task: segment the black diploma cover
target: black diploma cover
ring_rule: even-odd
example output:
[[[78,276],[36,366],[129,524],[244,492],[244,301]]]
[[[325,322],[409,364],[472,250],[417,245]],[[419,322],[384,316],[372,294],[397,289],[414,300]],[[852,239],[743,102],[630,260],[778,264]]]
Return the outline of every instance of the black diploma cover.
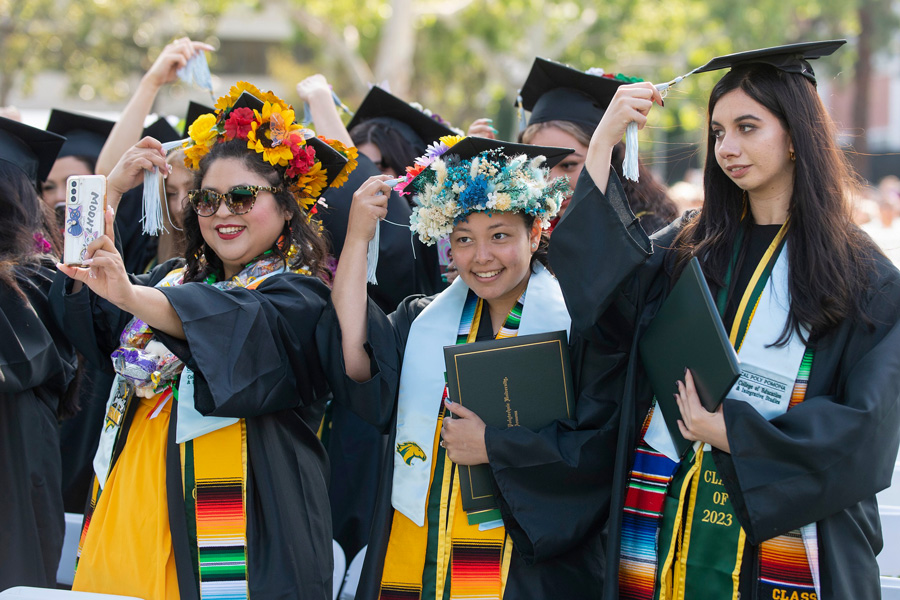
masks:
[[[487,425],[501,429],[519,426],[537,431],[558,419],[572,418],[574,411],[574,399],[566,331],[558,331],[496,340],[449,346],[444,348],[449,398],[476,413]],[[474,513],[492,511],[497,508],[495,484],[489,465],[464,466],[458,465],[463,509],[472,517]],[[470,518],[470,522],[478,522],[477,518]]]
[[[639,353],[660,409],[679,455],[683,456],[692,444],[681,435],[677,422],[682,417],[673,393],[677,392],[676,382],[684,379],[686,367],[690,369],[700,401],[708,411],[714,412],[742,373],[736,352],[730,342],[697,258],[693,257],[650,324],[639,343]]]

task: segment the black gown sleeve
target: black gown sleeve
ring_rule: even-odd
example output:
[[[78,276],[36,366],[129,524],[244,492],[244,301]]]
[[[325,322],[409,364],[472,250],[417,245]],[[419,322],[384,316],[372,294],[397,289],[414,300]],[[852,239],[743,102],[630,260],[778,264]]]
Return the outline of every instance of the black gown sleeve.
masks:
[[[70,341],[90,365],[108,373],[112,373],[110,355],[119,345],[120,334],[133,316],[123,311],[111,303],[91,292],[87,286],[83,286],[77,293],[71,293],[74,281],[61,272],[56,272],[50,294],[50,306],[55,320]],[[152,286],[159,282],[172,270],[181,264],[181,259],[173,259],[153,269],[149,274],[129,275],[134,284]]]
[[[346,375],[342,349],[340,325],[332,304],[325,311],[317,333],[322,360],[335,400],[347,406],[360,417],[372,425],[382,433],[389,433],[393,426],[400,375],[406,342],[412,322],[434,297],[413,296],[404,300],[393,314],[385,315],[370,297],[368,304],[366,352],[370,355],[372,377],[365,382],[357,382]]]
[[[47,308],[47,300],[51,279],[48,270],[35,265],[15,267],[15,276],[23,297],[6,284],[0,283],[0,363],[0,394],[16,394],[44,385],[55,379],[59,380],[56,391],[62,392],[74,376],[77,363],[71,348],[55,325]]]
[[[255,289],[235,288],[224,290],[202,283],[189,283],[178,286],[161,288],[182,322],[186,340],[179,340],[157,331],[156,336],[195,373],[195,406],[201,414],[224,417],[246,418],[283,410],[307,407],[319,401],[325,390],[315,337],[315,328],[328,301],[328,288],[316,278],[291,273],[270,276]]]
[[[486,427],[485,439],[489,463],[500,493],[500,505],[507,531],[526,563],[539,562],[571,550],[587,537],[596,533],[608,514],[622,395],[603,385],[597,385],[606,376],[621,369],[624,364],[620,355],[599,351],[598,346],[576,338],[570,348],[575,374],[574,388],[579,390],[574,419],[560,420],[537,432],[520,427],[502,429]]]
[[[846,323],[819,343],[814,356],[807,399],[784,414],[768,421],[747,403],[726,398],[723,408],[731,454],[714,451],[717,466],[739,519],[753,544],[823,519],[870,498],[890,485],[900,438],[900,273],[884,259],[876,266],[882,274],[869,292],[868,314],[873,324],[872,329],[861,323]]]
[[[549,260],[561,287],[573,324],[573,330],[577,335],[587,331],[598,321],[637,268],[653,254],[652,244],[629,207],[624,191],[613,169],[611,169],[606,195],[600,193],[586,169],[582,171],[570,204],[551,237]]]

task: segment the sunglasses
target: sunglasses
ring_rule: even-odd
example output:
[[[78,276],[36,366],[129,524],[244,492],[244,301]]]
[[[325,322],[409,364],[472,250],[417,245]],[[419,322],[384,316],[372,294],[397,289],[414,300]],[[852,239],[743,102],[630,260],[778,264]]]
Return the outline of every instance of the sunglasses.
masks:
[[[188,191],[188,198],[194,211],[201,217],[208,217],[214,215],[218,210],[223,199],[227,208],[233,215],[241,215],[249,212],[253,207],[260,191],[265,191],[275,193],[280,192],[282,188],[270,186],[237,186],[225,194],[208,189],[192,190]]]

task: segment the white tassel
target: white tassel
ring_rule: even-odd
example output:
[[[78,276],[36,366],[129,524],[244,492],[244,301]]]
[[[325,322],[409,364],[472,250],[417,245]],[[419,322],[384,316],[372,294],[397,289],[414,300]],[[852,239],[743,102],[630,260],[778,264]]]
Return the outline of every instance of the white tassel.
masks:
[[[168,231],[164,225],[162,212],[165,205],[166,214],[170,223],[172,222],[168,210],[168,206],[164,188],[162,175],[156,167],[151,171],[145,171],[143,183],[142,212],[141,222],[143,226],[142,230],[144,234],[155,236]],[[182,145],[187,140],[177,140],[162,144],[163,151],[167,152]]]
[[[162,220],[162,200],[160,196],[160,190],[162,187],[162,177],[157,168],[155,168],[151,171],[145,171],[143,183],[142,216],[143,234],[155,236],[167,231]]]
[[[638,127],[636,122],[630,122],[626,128],[625,139],[626,148],[622,168],[623,175],[628,179],[635,182],[639,181],[639,169],[638,162],[639,158],[638,137]],[[669,87],[682,81],[688,75],[684,75],[666,83],[655,85],[656,88],[664,98]]]
[[[367,282],[377,286],[376,272],[379,254],[380,241],[381,221],[376,226],[375,234],[372,240],[370,240],[367,249]],[[385,184],[392,188],[403,179],[399,178],[385,181]],[[383,195],[383,191],[379,191],[375,195]]]
[[[624,177],[633,181],[637,182],[639,178],[638,153],[638,126],[636,122],[630,122],[626,128],[625,141],[626,146],[622,169]]]
[[[188,60],[184,67],[177,71],[177,76],[188,85],[195,84],[199,87],[208,91],[215,102],[213,90],[212,78],[205,52],[200,51]]]
[[[376,227],[374,237],[369,242],[367,252],[367,283],[377,285],[376,271],[377,267],[379,253],[380,239],[381,223],[379,222]]]

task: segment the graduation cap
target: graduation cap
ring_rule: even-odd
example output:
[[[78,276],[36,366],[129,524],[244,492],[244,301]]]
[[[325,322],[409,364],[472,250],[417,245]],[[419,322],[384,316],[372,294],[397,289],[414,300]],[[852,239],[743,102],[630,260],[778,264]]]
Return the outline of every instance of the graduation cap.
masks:
[[[522,144],[474,136],[470,136],[462,139],[440,155],[442,159],[449,156],[456,156],[461,160],[469,160],[483,152],[491,150],[498,150],[508,157],[524,155],[531,159],[541,156],[545,157],[544,167],[551,168],[557,164],[564,158],[576,150],[568,148]],[[424,170],[415,177],[404,182],[397,190],[414,188],[413,182],[424,173]]]
[[[804,42],[748,51],[717,57],[697,68],[668,82],[656,85],[657,90],[664,95],[670,87],[679,83],[692,74],[706,72],[752,64],[768,64],[784,72],[802,76],[816,86],[817,82],[812,68],[808,61],[833,54],[836,50],[846,43],[846,40],[829,40],[827,41]],[[636,123],[630,123],[626,130],[626,150],[623,166],[623,173],[625,177],[634,181],[638,181],[637,128]]]
[[[450,148],[443,156],[456,155],[462,160],[471,159],[484,151],[493,150],[499,150],[508,157],[518,156],[524,154],[530,159],[540,156],[544,156],[546,160],[543,166],[550,169],[557,164],[564,158],[576,150],[562,147],[543,146],[515,143],[475,136],[465,138]]]
[[[352,131],[356,126],[368,121],[380,122],[398,131],[408,143],[419,151],[444,136],[457,135],[452,129],[399,98],[377,86],[373,86],[357,110],[355,114],[347,126],[348,131]]]
[[[316,159],[322,163],[322,168],[326,169],[326,176],[327,186],[331,184],[341,172],[343,168],[349,160],[339,152],[323,141],[313,136],[307,139],[305,143],[314,148],[316,155]],[[245,90],[239,97],[232,108],[240,108],[244,107],[261,112],[263,108],[264,102]]]
[[[188,130],[191,124],[200,116],[206,114],[215,114],[215,109],[193,101],[189,101],[188,109],[181,137],[184,138],[188,137]]]
[[[578,123],[594,129],[600,121],[617,89],[626,82],[611,78],[584,72],[550,60],[537,57],[516,101],[516,106],[532,112],[527,125],[556,120],[560,120]]]
[[[111,121],[91,116],[73,113],[57,109],[52,109],[46,130],[65,137],[66,141],[59,153],[58,158],[69,156],[82,156],[97,159],[115,123]]]
[[[736,53],[715,58],[691,73],[699,73],[713,71],[748,64],[761,63],[770,65],[784,72],[802,75],[816,85],[816,80],[814,72],[808,61],[833,54],[839,48],[846,43],[846,39],[798,43]]]
[[[151,137],[162,143],[172,142],[181,138],[176,130],[164,117],[160,117],[155,122],[144,128],[142,133],[142,137]]]
[[[67,139],[52,132],[26,125],[18,121],[0,117],[0,160],[14,165],[24,172],[36,187],[47,178],[60,150]]]

